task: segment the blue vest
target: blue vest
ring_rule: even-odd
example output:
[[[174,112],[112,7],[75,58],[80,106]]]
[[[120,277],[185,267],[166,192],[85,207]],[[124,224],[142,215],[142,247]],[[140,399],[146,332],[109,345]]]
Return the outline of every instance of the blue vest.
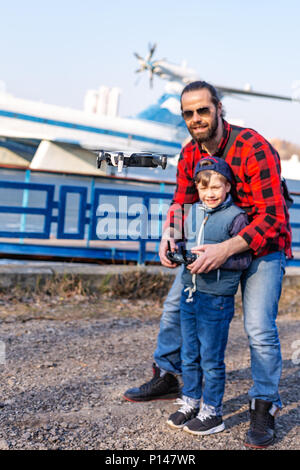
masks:
[[[202,244],[214,244],[223,242],[231,237],[229,231],[233,221],[238,214],[245,212],[240,208],[233,204],[231,196],[229,194],[227,198],[221,205],[214,209],[207,208],[200,204],[195,204],[191,209],[185,228],[185,232],[187,236],[188,240],[186,245],[187,249]],[[218,295],[234,295],[237,291],[242,271],[238,270],[228,270],[220,268],[206,273],[196,274],[196,287],[198,291]],[[192,276],[189,270],[184,268],[182,279],[184,286],[193,286]],[[199,240],[199,234],[202,228],[202,235]],[[206,219],[205,226],[202,222]]]

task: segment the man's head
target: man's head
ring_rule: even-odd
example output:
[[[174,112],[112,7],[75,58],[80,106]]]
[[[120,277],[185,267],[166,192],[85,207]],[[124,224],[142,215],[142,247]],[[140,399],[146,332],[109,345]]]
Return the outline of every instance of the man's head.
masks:
[[[215,208],[224,202],[230,190],[233,179],[232,173],[230,167],[223,159],[216,157],[207,157],[207,158],[200,160],[197,165],[195,171],[195,182],[198,192],[200,200],[208,207]]]
[[[205,81],[196,81],[187,85],[183,90],[181,96],[181,105],[182,115],[189,131],[192,137],[200,144],[212,140],[216,137],[218,129],[222,124],[222,119],[224,115],[222,104],[214,87]]]

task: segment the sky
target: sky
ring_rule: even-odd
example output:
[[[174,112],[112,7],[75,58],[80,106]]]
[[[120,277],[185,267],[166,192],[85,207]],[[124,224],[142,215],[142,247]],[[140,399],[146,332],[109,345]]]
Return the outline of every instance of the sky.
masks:
[[[300,81],[300,0],[254,0],[246,3],[239,0],[204,0],[154,0],[150,1],[124,0],[43,0],[0,0],[1,25],[0,30],[1,55],[0,66],[0,81],[5,82],[7,91],[17,97],[42,101],[48,103],[82,109],[86,90],[95,89],[102,85],[121,88],[120,115],[125,116],[134,115],[156,101],[164,91],[165,82],[156,76],[151,90],[147,73],[135,75],[138,64],[133,54],[134,50],[144,57],[148,53],[148,43],[158,43],[154,59],[167,59],[171,62],[179,64],[186,60],[188,68],[193,68],[199,77],[214,84],[242,88],[248,83],[257,91],[286,95],[292,95],[292,84]],[[300,104],[259,99],[241,99],[225,97],[223,101],[228,118],[242,119],[245,125],[254,128],[268,138],[280,138],[300,145]]]

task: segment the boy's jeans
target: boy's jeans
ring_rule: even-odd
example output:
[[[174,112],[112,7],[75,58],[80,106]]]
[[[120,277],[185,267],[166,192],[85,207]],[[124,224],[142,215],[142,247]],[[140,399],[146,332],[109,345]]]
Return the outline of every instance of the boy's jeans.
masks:
[[[278,310],[278,304],[281,292],[282,280],[285,270],[285,256],[283,252],[276,252],[260,258],[255,259],[244,273],[241,282],[243,298],[244,320],[245,330],[248,335],[251,355],[251,364],[252,376],[254,384],[249,393],[250,398],[257,398],[273,402],[277,406],[282,407],[278,392],[278,388],[281,371],[281,355],[277,329],[275,322]],[[160,330],[154,358],[159,367],[170,372],[181,374],[181,360],[180,356],[181,342],[180,317],[180,301],[182,288],[181,279],[182,268],[180,268],[165,302],[160,324]]]
[[[180,310],[182,341],[181,355],[182,361],[182,374],[183,384],[182,395],[191,398],[200,400],[202,394],[204,403],[212,406],[216,409],[221,409],[225,386],[225,366],[224,359],[230,323],[234,314],[234,296],[220,296],[203,293],[198,291],[194,292],[193,297],[191,302],[187,303],[188,294],[183,291],[181,298]],[[204,376],[204,389],[201,385]]]

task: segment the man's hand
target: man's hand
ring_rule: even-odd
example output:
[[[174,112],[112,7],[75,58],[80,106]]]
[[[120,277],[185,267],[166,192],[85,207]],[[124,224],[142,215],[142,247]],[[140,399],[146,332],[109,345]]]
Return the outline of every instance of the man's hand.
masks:
[[[168,249],[168,239],[164,238],[162,238],[159,249],[159,255],[161,262],[162,265],[169,268],[176,268],[178,265],[176,263],[172,263],[167,257],[166,254]],[[176,247],[175,241],[172,239],[169,240],[170,242],[171,250],[174,251]]]
[[[192,248],[192,252],[197,254],[199,256],[196,261],[186,267],[191,271],[191,274],[207,273],[212,270],[217,269],[226,261],[229,256],[227,252],[226,247],[222,246],[223,242],[219,244],[215,244],[203,245],[196,247]]]
[[[208,273],[212,270],[217,269],[223,264],[225,263],[228,258],[234,254],[243,252],[248,250],[249,246],[243,238],[238,235],[219,244],[210,244],[198,246],[191,249],[192,252],[200,256],[195,262],[186,267],[190,270],[192,274]]]

